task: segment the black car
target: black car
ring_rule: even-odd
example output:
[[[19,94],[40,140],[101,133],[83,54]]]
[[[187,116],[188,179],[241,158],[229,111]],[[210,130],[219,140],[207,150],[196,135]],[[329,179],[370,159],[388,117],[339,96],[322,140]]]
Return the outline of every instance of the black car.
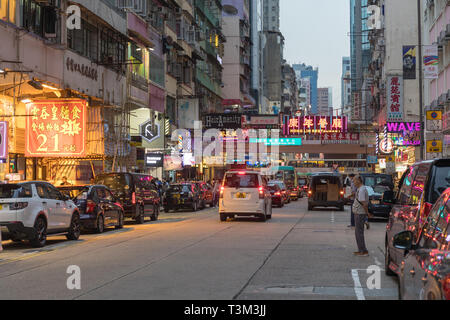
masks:
[[[280,208],[284,206],[284,198],[282,194],[282,191],[279,185],[277,184],[269,184],[268,186],[268,190],[269,190],[272,197],[272,206],[276,206],[280,207]]]
[[[398,272],[399,280],[399,298],[403,300],[450,300],[450,237],[449,233],[450,211],[450,187],[441,196],[433,207],[421,232],[417,243],[414,242],[414,234],[410,231],[404,231],[398,234],[394,238],[394,246],[399,249],[405,251],[406,255],[402,264]]]
[[[397,274],[405,256],[405,251],[394,246],[393,241],[395,235],[404,231],[411,231],[414,236],[413,242],[416,243],[420,232],[434,204],[440,196],[450,185],[450,159],[435,159],[437,160],[419,162],[411,166],[403,175],[399,182],[399,190],[396,197],[393,191],[386,191],[383,197],[383,203],[389,203],[393,205],[386,228],[385,243],[385,273],[392,276]]]
[[[115,197],[117,198],[124,210],[125,216],[127,218],[132,218],[139,224],[145,223],[145,217],[150,217],[151,221],[155,221],[159,218],[161,200],[158,189],[153,177],[148,175],[133,173],[108,173],[99,175],[94,180],[94,184],[104,185],[110,189]]]
[[[344,197],[343,180],[342,175],[333,173],[318,173],[312,175],[308,192],[308,210],[312,210],[316,207],[337,207],[340,211],[344,211]]]
[[[392,208],[392,204],[383,202],[383,195],[385,191],[388,191],[388,189],[381,187],[376,187],[376,191],[371,187],[366,187],[369,195],[369,203],[368,207],[369,213],[371,213],[374,217],[388,219]]]
[[[63,194],[68,195],[77,206],[80,212],[80,221],[83,229],[94,230],[99,233],[103,233],[106,227],[114,227],[118,229],[123,228],[124,224],[124,210],[112,193],[106,186],[98,185],[91,186],[69,186],[57,187]]]
[[[187,209],[191,209],[195,212],[200,208],[202,200],[198,187],[195,183],[183,183],[181,184],[172,184],[166,192],[166,196],[164,202],[164,211],[167,212],[171,210]]]

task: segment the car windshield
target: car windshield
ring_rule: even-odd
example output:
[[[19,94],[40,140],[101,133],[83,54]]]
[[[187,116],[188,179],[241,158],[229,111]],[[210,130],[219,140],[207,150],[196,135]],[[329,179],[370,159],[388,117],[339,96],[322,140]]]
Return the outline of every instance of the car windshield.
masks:
[[[435,203],[442,193],[449,187],[450,187],[450,166],[446,165],[438,165],[434,167],[433,181],[431,184],[431,197],[430,201],[431,203]]]
[[[69,188],[65,187],[63,188],[58,188],[60,192],[64,195],[68,196],[70,199],[74,199],[83,200],[79,198],[78,197],[82,192],[86,192],[87,193],[89,189],[87,188],[89,187],[77,187]]]
[[[4,185],[0,185],[0,199],[8,199],[27,198],[31,198],[32,196],[31,185],[27,184],[22,185],[14,184],[6,184]]]
[[[74,190],[73,189],[72,194],[76,195],[70,198],[75,198],[77,200],[87,200],[89,191],[89,187],[88,189],[87,187],[80,190]]]
[[[102,175],[95,178],[95,183],[98,184],[106,186],[112,191],[115,193],[123,193],[128,194],[131,192],[130,187],[130,178],[128,175],[124,174],[111,174],[109,175]]]
[[[302,186],[307,184],[307,180],[305,179],[299,179],[298,181],[298,185],[302,185]]]
[[[256,174],[244,174],[234,173],[230,173],[226,175],[225,180],[225,186],[231,188],[255,188],[259,187],[258,175]]]
[[[170,187],[169,192],[172,193],[187,193],[192,191],[191,187],[192,186],[187,184],[185,185],[174,185]]]
[[[364,185],[372,187],[374,187],[379,185],[390,188],[393,187],[392,177],[388,175],[374,175],[372,176],[363,176],[364,184]]]

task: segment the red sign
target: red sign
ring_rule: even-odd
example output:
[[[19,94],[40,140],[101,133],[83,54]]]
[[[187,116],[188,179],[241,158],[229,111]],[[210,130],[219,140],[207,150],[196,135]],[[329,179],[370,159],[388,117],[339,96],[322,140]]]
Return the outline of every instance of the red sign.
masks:
[[[294,135],[312,134],[333,133],[342,133],[348,131],[348,123],[347,117],[327,116],[314,116],[294,117],[286,115],[283,118],[283,134],[287,136]]]
[[[82,157],[86,155],[86,146],[85,142],[86,134],[86,119],[87,105],[85,100],[48,100],[46,101],[37,101],[27,105],[26,145],[26,157]]]

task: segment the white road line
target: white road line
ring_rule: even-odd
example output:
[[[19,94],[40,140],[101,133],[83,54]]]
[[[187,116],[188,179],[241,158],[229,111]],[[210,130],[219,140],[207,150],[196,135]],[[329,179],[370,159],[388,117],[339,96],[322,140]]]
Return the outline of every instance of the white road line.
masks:
[[[352,269],[352,272],[351,272],[354,283],[355,284],[354,289],[356,296],[358,300],[365,300],[363,289],[361,286],[361,285],[357,269]]]

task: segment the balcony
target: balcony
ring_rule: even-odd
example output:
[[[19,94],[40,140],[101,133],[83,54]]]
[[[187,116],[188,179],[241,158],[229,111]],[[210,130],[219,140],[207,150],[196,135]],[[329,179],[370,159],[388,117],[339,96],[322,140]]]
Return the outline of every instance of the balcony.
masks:
[[[217,57],[217,53],[215,47],[208,41],[204,41],[204,42],[203,46],[207,54],[211,55],[214,59],[215,58]]]
[[[202,70],[198,67],[196,69],[196,78],[199,83],[208,89],[216,94],[216,95],[221,96],[221,89],[219,84],[214,82],[207,73]]]
[[[201,11],[210,22],[213,26],[218,27],[220,26],[220,22],[218,18],[214,14],[211,10],[209,6],[206,6],[205,1],[200,0],[196,0],[195,2],[195,6]]]

